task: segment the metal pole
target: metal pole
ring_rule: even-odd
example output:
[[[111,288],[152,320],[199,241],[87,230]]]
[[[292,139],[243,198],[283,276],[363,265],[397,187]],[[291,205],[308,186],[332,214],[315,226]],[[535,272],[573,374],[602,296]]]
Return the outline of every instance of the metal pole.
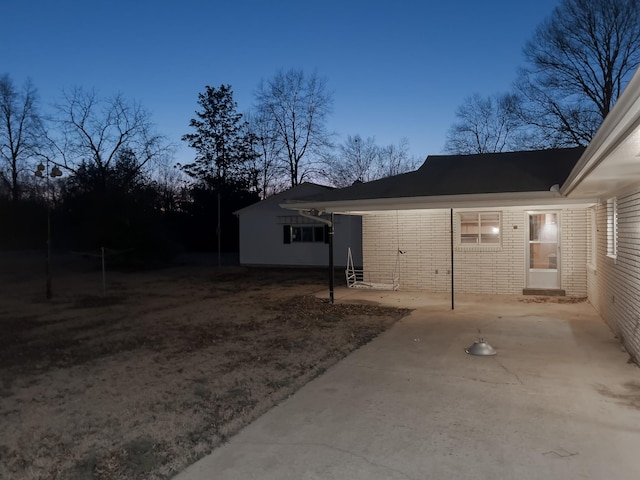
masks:
[[[313,209],[308,211],[300,210],[299,213],[302,216],[324,224],[328,226],[328,231],[329,239],[328,237],[329,255],[329,282],[330,300],[333,305],[334,301],[334,213],[331,213],[330,220],[323,218],[318,210]]]
[[[453,207],[450,210],[450,235],[451,257],[451,309],[454,310],[454,240],[453,217]]]
[[[333,305],[334,301],[334,213],[331,213],[331,222],[329,225],[329,281],[330,297],[330,301]]]
[[[46,244],[47,248],[46,261],[46,298],[51,300],[52,296],[52,290],[51,267],[51,229],[50,208],[48,194],[49,190],[48,167],[47,169],[47,196],[46,200],[47,206],[47,239]]]
[[[105,251],[104,247],[101,247],[102,263],[102,276],[103,292],[103,296],[106,296],[106,282],[105,261]]]
[[[221,221],[220,217],[221,207],[221,196],[219,191],[217,194],[217,239],[218,261],[218,268],[221,268]]]
[[[44,170],[45,182],[45,197],[47,216],[46,247],[46,263],[45,267],[46,275],[46,298],[51,300],[52,296],[51,261],[51,225],[50,184],[50,176],[57,177],[61,176],[63,174],[55,164],[50,173],[49,166],[49,158],[45,156],[46,160],[46,167],[40,162],[36,168],[35,175],[38,178],[42,178]]]

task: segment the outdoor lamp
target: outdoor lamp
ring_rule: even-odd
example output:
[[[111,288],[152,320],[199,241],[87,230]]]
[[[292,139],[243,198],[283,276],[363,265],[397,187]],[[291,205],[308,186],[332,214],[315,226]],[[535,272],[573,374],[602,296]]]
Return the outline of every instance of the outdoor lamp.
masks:
[[[56,164],[49,171],[49,160],[47,157],[46,166],[41,162],[36,166],[35,176],[39,178],[46,177],[46,194],[47,216],[47,230],[46,253],[46,298],[49,299],[52,297],[51,262],[51,227],[50,186],[49,177],[55,178],[62,176],[62,172]]]

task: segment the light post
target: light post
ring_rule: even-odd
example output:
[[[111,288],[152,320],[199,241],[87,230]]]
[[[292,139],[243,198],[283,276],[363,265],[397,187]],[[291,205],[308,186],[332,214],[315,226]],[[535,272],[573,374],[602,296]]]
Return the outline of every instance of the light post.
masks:
[[[56,178],[62,176],[62,172],[56,164],[49,172],[49,160],[47,157],[46,162],[46,167],[42,162],[37,165],[35,176],[39,178],[46,177],[46,194],[47,218],[47,238],[46,243],[47,247],[46,260],[46,298],[51,300],[52,296],[51,265],[51,226],[50,203],[50,177]]]

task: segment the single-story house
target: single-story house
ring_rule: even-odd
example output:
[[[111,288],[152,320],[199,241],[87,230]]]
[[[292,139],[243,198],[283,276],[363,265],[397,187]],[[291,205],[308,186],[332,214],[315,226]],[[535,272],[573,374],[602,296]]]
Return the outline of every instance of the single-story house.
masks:
[[[323,220],[328,220],[330,215],[316,219],[281,207],[280,203],[334,190],[330,187],[306,182],[235,212],[239,219],[240,252],[240,264],[252,266],[328,266],[327,245],[329,241],[328,226]],[[360,216],[334,215],[335,232],[334,237],[335,265],[345,267],[347,263],[347,252],[350,245],[353,259],[358,265],[362,265],[362,224]]]
[[[286,208],[308,213],[338,213],[362,216],[363,271],[394,271],[399,275],[401,288],[420,288],[438,292],[461,292],[495,294],[554,293],[587,297],[635,358],[640,358],[640,73],[636,73],[587,148],[580,148],[458,156],[430,156],[417,171],[343,189],[324,192],[311,198],[282,202]]]
[[[453,240],[455,291],[463,293],[522,294],[524,290],[541,290],[587,296],[587,285],[588,209],[594,200],[576,201],[561,197],[559,189],[584,152],[584,148],[563,149],[476,155],[430,156],[417,171],[326,192],[308,199],[286,202],[289,208],[345,213],[362,216],[363,269],[369,283],[384,284],[390,272],[397,274],[401,286],[440,292],[450,291],[452,270],[451,240]]]

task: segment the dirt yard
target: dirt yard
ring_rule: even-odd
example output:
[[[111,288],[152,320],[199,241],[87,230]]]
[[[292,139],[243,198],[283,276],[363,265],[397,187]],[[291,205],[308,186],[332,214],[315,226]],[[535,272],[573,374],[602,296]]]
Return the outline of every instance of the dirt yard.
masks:
[[[0,254],[0,479],[147,479],[168,478],[207,453],[231,435],[355,349],[371,340],[408,311],[367,305],[332,305],[314,295],[326,288],[326,272],[305,270],[272,270],[214,266],[212,261],[142,272],[107,272],[104,297],[98,261],[53,259],[53,299],[45,300],[44,260],[41,255]]]

